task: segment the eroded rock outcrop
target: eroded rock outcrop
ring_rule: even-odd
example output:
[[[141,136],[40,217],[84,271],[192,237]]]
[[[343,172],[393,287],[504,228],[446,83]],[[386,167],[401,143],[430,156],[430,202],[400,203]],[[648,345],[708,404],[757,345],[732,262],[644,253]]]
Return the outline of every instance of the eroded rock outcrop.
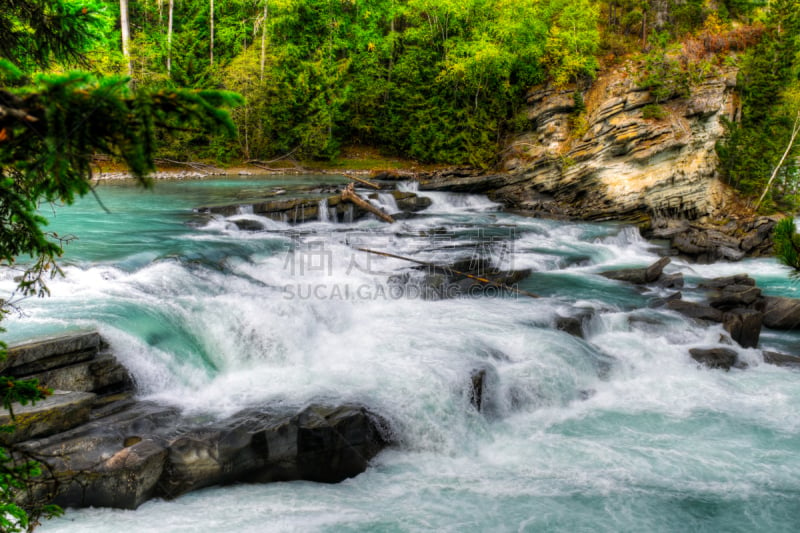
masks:
[[[736,70],[727,69],[706,78],[694,88],[689,98],[671,100],[661,104],[665,113],[665,119],[645,118],[643,109],[656,104],[653,95],[637,86],[633,65],[603,73],[583,95],[587,110],[581,115],[576,107],[575,87],[557,89],[549,86],[536,88],[528,94],[528,117],[533,129],[512,142],[504,162],[505,169],[512,175],[525,177],[525,180],[495,190],[494,197],[515,207],[593,219],[638,219],[642,213],[656,213],[689,217],[716,216],[728,201],[727,193],[717,178],[717,158],[714,146],[724,132],[722,118],[734,118],[735,108],[732,92],[735,86]]]

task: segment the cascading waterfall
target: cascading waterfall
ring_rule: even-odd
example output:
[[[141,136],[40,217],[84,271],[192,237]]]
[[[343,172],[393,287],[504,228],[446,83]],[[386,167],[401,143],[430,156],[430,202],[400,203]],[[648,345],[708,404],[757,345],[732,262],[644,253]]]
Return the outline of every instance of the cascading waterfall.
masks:
[[[328,202],[327,198],[324,198],[319,201],[318,206],[318,217],[319,221],[325,223],[330,221],[330,215],[328,207]]]
[[[11,341],[74,326],[98,326],[115,353],[134,372],[142,396],[208,417],[225,416],[247,406],[265,404],[289,410],[315,401],[363,403],[388,418],[399,444],[378,456],[367,472],[338,485],[291,483],[213,488],[187,495],[175,502],[151,501],[134,512],[103,509],[72,510],[40,527],[43,532],[104,532],[110,530],[176,532],[201,523],[204,531],[639,531],[789,531],[795,528],[800,495],[800,383],[796,371],[764,365],[758,350],[736,349],[749,368],[726,373],[696,367],[687,349],[719,345],[721,326],[706,327],[648,303],[670,293],[658,288],[647,294],[595,274],[606,269],[653,263],[658,251],[625,226],[530,219],[501,212],[484,198],[425,192],[435,203],[419,216],[388,226],[371,221],[315,222],[306,227],[276,222],[267,231],[245,232],[215,220],[188,225],[175,212],[211,202],[185,184],[158,183],[156,199],[126,187],[100,187],[100,196],[115,215],[106,215],[88,198],[58,212],[50,229],[82,235],[92,229],[98,232],[67,247],[65,278],[51,282],[52,297],[24,302],[26,316],[5,320]],[[411,263],[357,252],[358,247],[374,248],[441,264],[482,256],[505,269],[531,268],[533,273],[518,286],[543,298],[486,295],[430,301],[390,281],[404,274],[422,275]],[[791,295],[797,289],[773,260],[760,259],[737,265],[688,266],[675,259],[667,270],[708,277],[747,270],[768,292]],[[557,317],[587,315],[582,339],[553,328]],[[485,407],[480,413],[469,402],[474,371],[485,371]],[[773,332],[761,342],[766,350],[796,346],[797,336]],[[15,283],[8,273],[0,285],[6,291]]]
[[[378,198],[376,202],[372,202],[380,209],[389,214],[393,214],[399,212],[400,210],[397,205],[395,198],[391,194],[382,192],[378,194]]]

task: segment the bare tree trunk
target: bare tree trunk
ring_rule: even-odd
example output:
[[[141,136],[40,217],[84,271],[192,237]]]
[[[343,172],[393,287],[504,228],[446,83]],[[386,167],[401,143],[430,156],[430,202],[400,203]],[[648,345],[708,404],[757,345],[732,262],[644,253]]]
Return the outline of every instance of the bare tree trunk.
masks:
[[[643,49],[646,45],[646,39],[647,19],[647,11],[643,11],[642,27],[641,40],[642,44],[641,45]]]
[[[171,75],[171,54],[172,50],[171,46],[172,42],[173,24],[174,0],[169,0],[168,15],[167,45],[167,71],[168,75]]]
[[[768,182],[763,191],[761,196],[755,206],[756,211],[758,209],[768,192],[780,169],[783,165],[786,159],[790,153],[800,130],[800,111],[799,109],[796,118],[794,122],[791,136],[785,151],[778,164],[774,169]]]
[[[266,55],[266,37],[268,14],[268,0],[264,0],[264,15],[262,23],[261,48],[260,75],[260,79],[263,83],[265,69]]]
[[[130,29],[128,13],[128,0],[120,0],[120,13],[121,35],[123,56],[127,64],[127,71],[129,76],[133,76],[133,70],[131,58],[130,43]]]
[[[387,72],[387,83],[385,84],[384,101],[388,101],[394,63],[395,43],[395,19],[396,13],[394,0],[393,0],[391,7],[391,14],[390,31],[391,47]]]
[[[214,0],[210,0],[210,65],[213,66],[214,62]]]

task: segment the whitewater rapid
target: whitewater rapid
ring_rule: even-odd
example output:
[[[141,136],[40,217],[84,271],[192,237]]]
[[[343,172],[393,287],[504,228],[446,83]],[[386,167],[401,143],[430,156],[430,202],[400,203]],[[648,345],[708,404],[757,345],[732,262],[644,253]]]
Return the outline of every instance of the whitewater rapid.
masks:
[[[398,444],[378,456],[366,473],[335,486],[301,482],[205,489],[170,502],[152,500],[136,511],[73,510],[41,527],[43,532],[178,531],[792,531],[800,515],[800,383],[797,372],[764,364],[759,350],[737,349],[750,368],[725,372],[700,368],[688,355],[689,348],[718,346],[723,332],[720,326],[701,327],[679,315],[647,305],[670,292],[662,289],[646,293],[596,275],[603,270],[653,263],[661,249],[641,239],[634,227],[529,219],[505,213],[481,196],[427,193],[433,204],[418,217],[388,225],[371,219],[347,224],[322,215],[319,221],[293,227],[242,211],[230,218],[203,218],[190,212],[211,197],[224,201],[291,183],[290,178],[262,183],[237,181],[159,184],[155,197],[119,185],[100,192],[115,216],[99,225],[100,210],[90,200],[57,212],[53,225],[82,237],[66,254],[66,277],[51,282],[52,298],[24,301],[25,317],[12,317],[6,325],[12,340],[75,327],[97,327],[135,377],[141,396],[211,416],[224,416],[247,406],[266,404],[293,410],[312,402],[361,402],[388,419]],[[407,291],[392,292],[391,278],[412,271],[409,262],[357,252],[359,246],[441,264],[483,255],[501,269],[531,269],[519,288],[542,295],[540,299],[505,294],[427,301]],[[696,279],[747,271],[771,294],[796,295],[796,287],[774,261],[761,259],[730,265],[695,266],[676,260],[666,269]],[[476,368],[487,371],[487,407],[480,413],[470,403],[471,374]],[[588,314],[584,340],[553,328],[557,317]],[[797,335],[767,333],[761,347],[796,351]],[[263,231],[241,231],[232,222],[243,217],[261,223]],[[390,211],[392,200],[379,196],[378,202]],[[14,281],[7,275],[0,287],[8,291]]]

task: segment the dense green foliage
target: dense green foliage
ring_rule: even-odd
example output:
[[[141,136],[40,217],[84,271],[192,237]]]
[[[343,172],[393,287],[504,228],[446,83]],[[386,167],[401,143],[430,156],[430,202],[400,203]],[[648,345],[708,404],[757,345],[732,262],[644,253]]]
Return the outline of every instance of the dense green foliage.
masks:
[[[741,121],[728,125],[728,137],[718,148],[724,174],[729,183],[747,195],[758,196],[765,187],[773,170],[780,160],[791,138],[793,124],[800,106],[793,96],[800,84],[800,0],[777,0],[772,3],[766,22],[766,31],[761,41],[744,55],[739,76],[741,103]],[[796,204],[796,189],[799,179],[796,158],[800,152],[796,146],[780,170],[775,185],[769,190],[768,205],[787,207]]]
[[[172,147],[171,156],[187,157],[190,153],[221,158],[231,156],[262,159],[289,152],[306,157],[326,158],[334,155],[342,144],[368,144],[425,161],[486,164],[495,158],[499,140],[510,130],[522,106],[526,89],[550,76],[562,84],[593,75],[598,66],[595,55],[599,41],[598,4],[590,1],[540,0],[525,2],[506,0],[270,0],[262,2],[216,0],[215,65],[210,65],[208,1],[190,0],[176,2],[172,50],[180,49],[180,55],[173,54],[169,76],[166,72],[166,6],[155,2],[134,12],[134,79],[141,84],[179,83],[194,86],[223,86],[243,92],[248,102],[235,116],[241,133],[238,146],[204,145],[201,140],[185,138],[183,144]]]
[[[523,110],[525,92],[533,85],[549,80],[561,86],[591,78],[599,67],[598,56],[609,58],[642,54],[646,65],[640,84],[656,92],[658,101],[685,94],[708,65],[691,59],[675,60],[676,43],[711,24],[701,40],[713,39],[716,25],[774,24],[782,8],[761,0],[525,0],[215,0],[212,65],[211,58],[211,12],[209,0],[175,0],[171,34],[168,0],[132,3],[131,18],[133,78],[138,86],[166,87],[229,88],[244,93],[247,103],[233,114],[241,135],[235,145],[187,134],[166,145],[164,155],[174,158],[206,157],[224,161],[234,159],[270,159],[287,153],[306,158],[330,158],[344,145],[368,144],[386,152],[430,162],[492,164],[508,134],[528,127]],[[109,27],[94,66],[103,71],[124,72],[126,63],[119,53],[118,0],[105,0]],[[775,113],[750,91],[748,111],[757,108],[773,117]],[[756,69],[755,58],[769,64],[775,57],[753,54],[745,69]],[[747,191],[737,173],[731,166],[731,182]],[[660,117],[664,111],[653,105],[647,116]],[[789,35],[784,27],[773,35]],[[753,144],[733,139],[736,146]]]
[[[15,0],[0,12],[0,121],[0,268],[15,268],[19,256],[27,259],[19,269],[17,289],[10,299],[0,301],[0,318],[16,306],[15,298],[47,294],[46,278],[60,271],[55,261],[62,251],[62,238],[46,232],[47,221],[37,212],[42,203],[68,203],[91,191],[91,158],[94,153],[110,154],[125,162],[133,174],[145,185],[147,173],[153,170],[156,132],[192,128],[236,130],[228,115],[221,108],[239,103],[240,97],[231,93],[207,90],[130,90],[126,77],[98,77],[82,72],[32,74],[33,68],[58,70],[76,62],[87,64],[84,54],[89,48],[103,45],[103,41],[94,37],[107,21],[99,4],[69,0]],[[0,448],[0,529],[6,533],[34,528],[39,517],[52,515],[58,509],[30,498],[18,498],[30,479],[41,473],[38,465],[18,449]],[[0,392],[3,407],[13,415],[13,405],[35,402],[50,393],[35,381],[0,376]],[[0,342],[0,360],[6,357],[6,346]],[[13,427],[1,427],[0,431],[13,431]]]
[[[795,276],[800,276],[800,237],[797,233],[795,224],[793,218],[785,218],[780,220],[773,231],[773,238],[776,256],[785,265],[793,269]]]

